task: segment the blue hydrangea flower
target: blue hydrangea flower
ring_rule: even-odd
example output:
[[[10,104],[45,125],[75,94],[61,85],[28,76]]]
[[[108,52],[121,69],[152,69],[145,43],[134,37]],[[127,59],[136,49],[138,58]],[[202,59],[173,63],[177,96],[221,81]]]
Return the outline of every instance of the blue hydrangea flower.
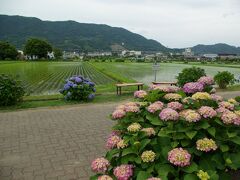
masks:
[[[70,88],[71,87],[67,84],[64,85],[64,90],[69,90]]]
[[[93,88],[93,92],[96,92],[96,88]]]
[[[73,84],[72,88],[73,86],[73,88],[77,88],[78,85],[77,84]]]
[[[76,76],[75,78],[74,76],[69,79],[71,81],[75,81]]]
[[[72,87],[74,83],[72,81],[68,81],[67,84],[68,86]]]
[[[89,101],[90,100],[94,99],[95,95],[96,94],[89,94],[88,97]]]
[[[76,77],[75,80],[76,83],[81,83],[82,81],[82,79],[78,77]]]
[[[91,82],[89,82],[90,87],[91,86],[95,86],[95,83]]]

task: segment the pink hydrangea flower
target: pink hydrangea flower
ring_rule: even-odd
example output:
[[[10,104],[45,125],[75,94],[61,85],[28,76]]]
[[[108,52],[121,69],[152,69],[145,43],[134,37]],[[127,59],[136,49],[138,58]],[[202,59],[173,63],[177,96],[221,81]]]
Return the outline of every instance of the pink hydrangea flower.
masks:
[[[212,118],[216,116],[217,116],[217,112],[211,107],[207,106],[203,106],[197,111],[205,118]]]
[[[236,114],[230,111],[228,112],[226,112],[222,114],[221,118],[223,122],[223,123],[227,124],[231,124],[240,125],[240,117]]]
[[[107,159],[103,158],[99,158],[95,159],[93,162],[92,160],[91,167],[93,172],[100,173],[105,173],[110,165],[109,161]]]
[[[221,102],[218,104],[220,108],[221,107],[226,108],[230,110],[234,110],[234,104],[224,101],[222,102]]]
[[[167,108],[163,109],[159,115],[160,119],[164,121],[170,121],[168,120],[174,121],[178,120],[179,116],[178,112],[170,108]]]
[[[177,102],[171,102],[167,104],[167,107],[172,109],[175,110],[179,110],[183,109],[183,105],[181,103]]]
[[[211,94],[212,101],[213,100],[219,102],[223,101],[223,97],[219,95],[213,94]]]
[[[99,176],[98,179],[99,180],[113,180],[110,176],[106,175],[101,175],[103,176]]]
[[[217,113],[221,114],[226,113],[231,111],[223,107],[219,107],[221,108],[217,108],[216,111]]]
[[[148,106],[147,109],[150,113],[155,113],[157,111],[162,110],[162,109],[164,105],[162,102],[158,101],[156,102],[155,102]]]
[[[176,148],[174,149],[169,152],[168,153],[168,161],[176,166],[178,166],[182,167],[190,165],[190,162],[191,156],[188,152],[188,151],[181,148]]]
[[[129,180],[133,175],[133,165],[124,164],[122,165],[121,165],[115,168],[113,173],[117,178],[119,180]]]
[[[182,96],[180,94],[174,93],[169,93],[165,95],[164,94],[164,98],[167,100],[172,101],[177,101],[181,100]]]
[[[186,83],[183,87],[183,91],[186,93],[191,94],[198,92],[202,92],[204,88],[203,84],[202,84],[198,82],[188,82],[190,83]]]
[[[126,112],[134,112],[135,113],[140,111],[140,108],[137,106],[127,106],[125,109]]]
[[[186,121],[191,122],[197,122],[201,120],[201,115],[197,112],[194,110],[187,109],[187,110],[182,111],[179,113],[181,117],[183,117]]]
[[[199,77],[198,82],[204,85],[213,85],[214,83],[214,79],[212,77],[208,76],[204,76],[200,78]]]
[[[118,106],[117,106],[115,110],[123,110],[124,112],[125,108],[125,105],[120,105]]]
[[[146,179],[148,180],[161,180],[161,178],[151,177],[151,178]]]
[[[150,90],[159,90],[163,92],[169,93],[173,93],[177,92],[181,90],[182,89],[176,86],[167,86],[155,85],[151,85],[150,88]]]
[[[138,90],[140,91],[135,91],[134,94],[135,99],[136,98],[140,98],[140,99],[144,98],[147,94],[147,92],[143,90]]]
[[[106,146],[108,149],[112,149],[116,147],[117,147],[117,145],[122,139],[117,135],[110,135],[107,140]]]
[[[130,103],[126,103],[125,106],[125,111],[128,112],[134,112],[135,113],[140,111],[139,105],[137,103],[133,102],[128,102]]]
[[[213,150],[213,151],[217,149],[217,146],[215,141],[211,139],[205,138],[201,139],[199,139],[196,143],[197,147],[196,148],[201,151],[208,152],[212,150]]]
[[[120,109],[118,110],[119,109],[115,110],[112,114],[112,118],[115,119],[119,119],[123,118],[126,114],[127,113],[123,110]]]

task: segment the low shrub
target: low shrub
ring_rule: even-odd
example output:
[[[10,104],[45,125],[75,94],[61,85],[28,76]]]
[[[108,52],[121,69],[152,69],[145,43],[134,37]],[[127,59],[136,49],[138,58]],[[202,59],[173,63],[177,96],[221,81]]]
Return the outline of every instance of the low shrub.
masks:
[[[215,82],[218,84],[219,88],[224,89],[230,84],[234,84],[235,81],[234,74],[231,73],[227,71],[221,71],[223,72],[218,72],[214,77]]]
[[[6,106],[13,105],[17,104],[17,103],[22,101],[22,97],[23,97],[25,93],[24,88],[21,83],[22,82],[18,81],[12,77],[11,77],[7,75],[2,74],[1,76],[0,74],[0,106]]]
[[[205,76],[206,76],[206,74],[204,70],[205,69],[203,69],[196,67],[190,67],[192,68],[187,68],[183,69],[181,73],[180,72],[176,78],[177,80],[177,84],[181,87],[183,87],[183,85],[189,82],[196,82],[200,77]]]
[[[116,59],[115,62],[125,62],[125,60],[123,59]]]
[[[63,89],[60,90],[60,93],[64,95],[66,101],[67,100],[84,101],[88,101],[93,100],[95,96],[94,92],[96,91],[94,83],[87,79],[82,76],[73,76],[67,80],[63,88]]]
[[[238,97],[235,97],[235,100],[240,103],[240,96],[236,96]]]
[[[228,171],[240,169],[240,133],[239,129],[240,123],[240,104],[233,99],[224,102],[222,97],[214,94],[210,94],[206,92],[194,92],[188,93],[177,87],[160,87],[154,86],[148,93],[143,91],[135,92],[138,101],[126,103],[117,107],[110,117],[117,122],[107,140],[106,146],[109,150],[105,157],[95,159],[92,163],[92,169],[96,174],[90,179],[109,179],[128,180],[132,179],[143,180],[166,180],[170,179],[187,180],[206,180],[211,179],[216,180],[220,179],[227,180],[231,179]],[[205,77],[200,79],[207,84],[212,84],[212,79]],[[154,101],[150,103],[149,99]]]

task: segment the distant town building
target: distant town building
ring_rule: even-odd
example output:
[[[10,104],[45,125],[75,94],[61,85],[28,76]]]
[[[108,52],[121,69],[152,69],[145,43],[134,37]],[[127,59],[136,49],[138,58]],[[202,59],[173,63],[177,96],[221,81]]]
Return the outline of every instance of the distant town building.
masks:
[[[71,59],[80,58],[80,54],[76,52],[68,52],[64,51],[63,54],[63,59]]]
[[[218,54],[203,54],[203,57],[210,60],[215,60],[218,56]]]
[[[219,58],[223,60],[230,59],[234,59],[238,58],[237,54],[218,54]]]
[[[48,59],[54,59],[55,58],[54,53],[55,52],[48,52],[47,55]]]
[[[159,52],[155,54],[157,60],[164,60],[168,59],[168,56],[166,54]]]
[[[121,56],[126,57],[141,57],[142,53],[141,51],[137,51],[131,50],[133,51],[124,50],[123,52],[122,50]]]
[[[192,48],[186,48],[184,52],[181,54],[186,58],[190,58],[194,57],[194,52],[190,49]]]
[[[108,56],[112,56],[112,52],[91,52],[87,53],[87,56],[90,57],[101,57]]]

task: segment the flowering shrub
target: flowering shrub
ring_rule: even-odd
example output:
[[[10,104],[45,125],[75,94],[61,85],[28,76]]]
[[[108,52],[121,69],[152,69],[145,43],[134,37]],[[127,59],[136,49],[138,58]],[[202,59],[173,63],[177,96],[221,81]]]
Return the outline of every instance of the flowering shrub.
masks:
[[[63,94],[66,100],[86,101],[93,100],[95,96],[95,94],[94,94],[96,90],[95,88],[95,84],[89,80],[81,76],[74,76],[66,80],[66,82],[63,88],[63,89],[60,90],[60,93]]]
[[[111,134],[107,140],[107,146],[109,150],[104,158],[109,162],[102,163],[96,171],[95,165],[91,167],[96,174],[90,179],[104,179],[129,180],[133,179],[142,180],[166,180],[170,179],[187,180],[206,180],[211,179],[215,180],[220,179],[227,180],[231,179],[229,171],[240,169],[240,108],[239,103],[231,99],[228,101],[219,96],[213,96],[207,92],[203,92],[185,93],[181,90],[170,92],[160,88],[152,88],[144,98],[140,97],[138,102],[132,102],[118,106],[112,114],[111,117],[116,123]],[[201,78],[201,82],[208,84],[213,83],[207,77]],[[92,162],[99,162],[97,159]]]

